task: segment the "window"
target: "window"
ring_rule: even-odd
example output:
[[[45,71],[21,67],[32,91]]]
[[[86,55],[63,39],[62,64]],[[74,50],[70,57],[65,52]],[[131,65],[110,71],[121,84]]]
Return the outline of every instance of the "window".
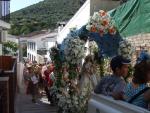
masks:
[[[32,54],[32,61],[34,61],[34,56]]]
[[[29,54],[29,58],[31,61],[31,54]]]
[[[27,55],[28,59],[29,57],[29,52]]]
[[[30,43],[28,41],[27,48],[30,49]]]
[[[33,44],[33,50],[35,50],[35,41]]]

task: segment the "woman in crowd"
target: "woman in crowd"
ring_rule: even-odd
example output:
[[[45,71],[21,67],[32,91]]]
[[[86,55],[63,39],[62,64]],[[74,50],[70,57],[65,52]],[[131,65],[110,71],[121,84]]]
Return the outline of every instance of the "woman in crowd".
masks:
[[[148,82],[150,82],[150,59],[146,56],[149,56],[145,53],[142,53],[142,55],[140,55],[140,59],[139,57],[137,63],[134,68],[135,69],[134,72],[132,82],[128,84],[126,89],[125,91],[125,95],[124,99],[128,102],[132,104],[136,105],[143,108],[150,109],[148,108],[150,101],[150,89],[148,85]]]
[[[49,102],[50,101],[51,103],[51,98],[50,94],[49,89],[53,84],[53,82],[50,75],[52,75],[50,74],[54,71],[54,67],[53,64],[51,64],[47,66],[47,68],[44,72],[44,78],[43,76],[44,80],[44,88]]]
[[[35,103],[37,98],[38,92],[38,76],[37,76],[35,72],[34,74],[34,68],[35,67],[32,66],[28,67],[28,83],[27,94],[31,94],[32,96],[32,102]]]

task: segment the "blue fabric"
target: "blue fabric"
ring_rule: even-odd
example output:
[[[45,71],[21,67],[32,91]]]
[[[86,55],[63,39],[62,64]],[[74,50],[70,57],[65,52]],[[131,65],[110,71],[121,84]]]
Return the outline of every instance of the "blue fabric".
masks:
[[[94,40],[98,45],[99,49],[100,47],[99,55],[100,53],[102,57],[106,56],[107,57],[112,57],[118,55],[119,42],[123,40],[122,39],[119,34],[114,35],[106,34],[101,37],[99,34],[100,33],[91,33],[89,34],[90,40]]]
[[[71,33],[67,34],[73,37],[79,36],[80,38],[85,37],[89,37],[89,40],[94,41],[96,42],[99,48],[99,54],[100,56],[98,57],[112,57],[118,55],[118,52],[119,42],[123,40],[119,34],[118,32],[116,35],[114,35],[106,34],[101,37],[99,34],[100,33],[93,33],[89,32],[86,28],[86,25],[83,26],[79,29],[75,31],[69,32]],[[61,50],[63,50],[64,46],[64,40],[62,43]]]
[[[142,61],[150,60],[150,55],[147,51],[143,50],[142,50],[138,58],[137,59],[137,63],[140,63]]]
[[[140,91],[144,89],[145,87],[149,87],[148,86],[147,84],[142,84],[138,86],[140,87],[135,88],[131,85],[133,84],[128,84],[125,90],[125,95],[126,99],[124,100],[128,101],[136,94]],[[133,104],[140,107],[145,108],[146,108],[148,107],[148,103],[144,100],[144,95],[143,94],[141,95],[135,99],[132,103]]]
[[[117,55],[118,53],[119,42],[123,40],[119,34],[118,32],[116,35],[114,35],[106,34],[101,37],[99,34],[100,33],[90,33],[87,29],[86,31],[86,26],[82,26],[78,31],[77,29],[77,33],[79,37],[81,37],[88,36],[89,38],[89,40],[93,40],[97,43],[99,48],[100,48],[99,51],[99,53],[100,57],[104,57],[104,56],[108,57],[112,57]]]

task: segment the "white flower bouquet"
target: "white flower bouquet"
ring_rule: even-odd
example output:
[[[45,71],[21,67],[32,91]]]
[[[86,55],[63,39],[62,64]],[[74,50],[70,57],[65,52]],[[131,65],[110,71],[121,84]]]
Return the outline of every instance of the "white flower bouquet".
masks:
[[[94,41],[90,41],[89,44],[90,54],[94,54],[94,52],[98,52],[99,48],[98,50],[98,46],[96,42]]]
[[[115,25],[114,27],[114,22],[110,16],[111,15],[108,15],[105,11],[101,10],[99,12],[95,12],[94,14],[90,19],[86,27],[87,30],[91,32],[96,32],[100,34],[101,35],[109,33],[111,34],[115,34],[116,32]]]
[[[58,106],[61,111],[59,112],[64,113],[86,113],[87,108],[86,104],[89,97],[85,94],[86,95],[78,94],[76,92],[72,95],[70,95],[66,90],[64,94],[58,94],[57,97],[59,101],[58,102]]]
[[[135,49],[134,48],[128,41],[124,40],[125,41],[122,41],[119,43],[118,54],[121,55],[126,58],[131,59],[133,53]]]
[[[84,52],[85,42],[81,40],[77,37],[78,38],[67,38],[64,45],[64,55],[67,62],[71,64],[78,64],[82,61],[81,60],[84,56]]]

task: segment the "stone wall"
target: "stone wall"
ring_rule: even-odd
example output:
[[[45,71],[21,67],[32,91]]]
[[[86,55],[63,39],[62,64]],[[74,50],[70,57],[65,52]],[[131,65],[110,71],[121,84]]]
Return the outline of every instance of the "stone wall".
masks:
[[[148,34],[142,34],[130,37],[127,38],[127,39],[135,48],[135,53],[133,55],[132,59],[133,65],[136,63],[137,55],[138,57],[142,49],[143,50],[147,50],[150,54],[150,33]]]
[[[136,50],[147,49],[145,50],[150,50],[150,33],[148,34],[142,34],[130,37],[127,38],[130,43],[131,41],[131,45],[132,43],[136,48]]]

